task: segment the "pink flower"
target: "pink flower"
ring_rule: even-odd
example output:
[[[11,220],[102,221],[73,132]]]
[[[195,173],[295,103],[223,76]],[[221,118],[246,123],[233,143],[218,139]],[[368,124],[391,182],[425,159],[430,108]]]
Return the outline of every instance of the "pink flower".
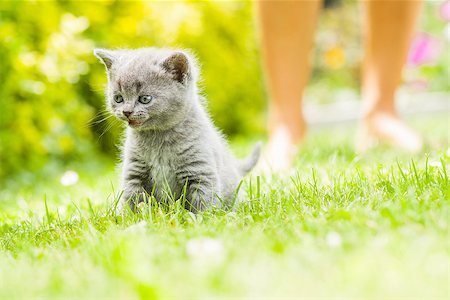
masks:
[[[450,0],[447,0],[441,5],[440,10],[440,14],[443,19],[448,22],[450,22]]]
[[[411,46],[409,53],[408,59],[408,63],[412,65],[433,64],[435,63],[440,53],[441,48],[441,44],[439,40],[425,33],[419,33],[414,39]]]

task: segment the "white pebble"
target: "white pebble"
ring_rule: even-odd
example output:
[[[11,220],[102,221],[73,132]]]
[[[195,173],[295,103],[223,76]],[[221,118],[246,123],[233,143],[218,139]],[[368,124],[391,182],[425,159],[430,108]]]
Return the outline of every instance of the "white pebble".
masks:
[[[77,183],[79,179],[79,177],[78,173],[72,170],[68,170],[62,175],[60,179],[60,183],[64,186],[69,186],[73,185]]]
[[[201,260],[207,260],[220,261],[224,256],[224,247],[222,241],[216,239],[208,238],[199,238],[197,239],[193,239],[188,241],[186,245],[186,250],[188,255],[193,258]]]
[[[337,247],[341,246],[342,242],[341,236],[336,232],[331,232],[327,234],[326,239],[326,243],[331,247]]]

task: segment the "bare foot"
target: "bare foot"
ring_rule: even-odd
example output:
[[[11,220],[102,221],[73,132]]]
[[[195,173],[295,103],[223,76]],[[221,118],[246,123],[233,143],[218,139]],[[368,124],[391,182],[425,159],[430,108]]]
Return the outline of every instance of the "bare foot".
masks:
[[[285,125],[280,125],[275,128],[272,132],[266,149],[263,154],[257,169],[261,171],[266,173],[270,172],[274,172],[287,171],[292,165],[293,160],[297,152],[297,146],[299,142],[303,139],[303,136],[294,138],[292,134]]]
[[[422,137],[402,121],[399,117],[392,113],[378,112],[379,113],[374,113],[366,117],[361,126],[357,143],[357,151],[362,152],[380,142],[389,143],[395,146],[413,153],[417,153],[422,149],[423,145]]]

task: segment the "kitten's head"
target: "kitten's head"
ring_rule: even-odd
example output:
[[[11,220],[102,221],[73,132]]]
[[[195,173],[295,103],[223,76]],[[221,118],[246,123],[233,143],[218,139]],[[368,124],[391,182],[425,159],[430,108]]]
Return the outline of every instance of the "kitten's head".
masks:
[[[197,68],[194,60],[187,52],[152,48],[144,48],[133,50],[117,50],[95,49],[94,53],[106,67],[108,80],[107,97],[107,106],[117,118],[127,122],[129,126],[137,130],[160,130],[169,129],[183,120],[195,100],[197,73]]]

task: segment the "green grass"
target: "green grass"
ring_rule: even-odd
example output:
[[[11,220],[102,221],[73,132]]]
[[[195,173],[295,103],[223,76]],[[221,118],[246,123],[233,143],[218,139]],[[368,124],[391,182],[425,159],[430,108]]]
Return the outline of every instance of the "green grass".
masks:
[[[448,213],[450,194],[448,157],[448,116],[415,119],[415,126],[428,133],[427,138],[433,146],[414,156],[387,148],[375,149],[364,155],[355,155],[352,145],[353,130],[342,128],[312,131],[297,159],[293,173],[259,177],[254,175],[247,178],[243,185],[246,190],[245,202],[230,212],[216,211],[194,215],[175,205],[167,211],[154,205],[135,215],[116,216],[112,210],[117,192],[117,179],[113,163],[98,162],[85,166],[71,165],[80,173],[80,183],[65,188],[58,183],[59,177],[46,174],[25,175],[5,183],[0,195],[0,299],[46,298],[193,299],[216,297],[269,298],[277,299],[281,296],[298,298],[340,297],[360,299],[381,299],[401,297],[429,299],[446,299],[449,295],[449,232]],[[250,143],[236,142],[233,148],[241,154],[251,147]]]

